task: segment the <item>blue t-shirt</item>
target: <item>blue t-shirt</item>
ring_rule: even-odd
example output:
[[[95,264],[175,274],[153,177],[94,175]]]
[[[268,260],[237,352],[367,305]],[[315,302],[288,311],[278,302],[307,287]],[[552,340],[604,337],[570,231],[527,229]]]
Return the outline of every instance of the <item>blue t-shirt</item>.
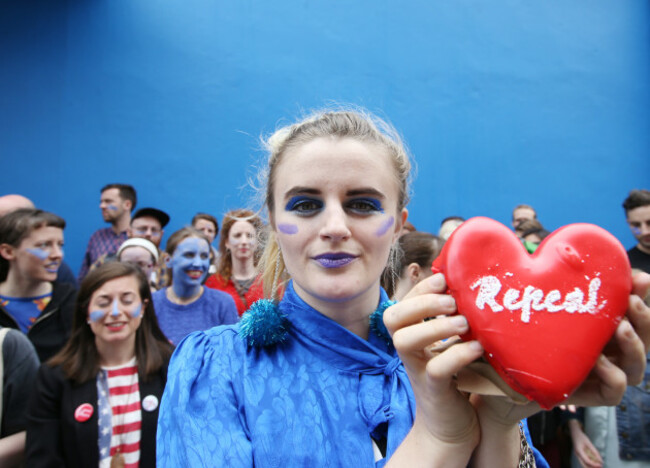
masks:
[[[166,297],[166,288],[152,293],[153,303],[161,330],[172,343],[177,344],[188,334],[194,331],[203,331],[218,325],[234,324],[239,320],[235,303],[229,294],[204,287],[203,293],[195,302],[185,305],[174,304]]]
[[[41,296],[22,298],[12,297],[0,295],[0,303],[5,309],[14,319],[19,326],[21,331],[26,334],[50,301],[52,296],[52,291]]]

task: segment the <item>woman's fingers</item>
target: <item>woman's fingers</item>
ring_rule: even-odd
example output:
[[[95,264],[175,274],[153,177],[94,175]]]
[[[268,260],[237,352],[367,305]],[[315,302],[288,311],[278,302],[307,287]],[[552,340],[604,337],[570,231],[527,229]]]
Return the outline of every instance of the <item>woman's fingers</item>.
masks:
[[[628,320],[623,320],[617,328],[614,336],[617,352],[611,359],[617,366],[621,368],[627,377],[628,385],[639,385],[643,380],[646,363],[646,349],[644,344]],[[631,307],[634,307],[636,301],[641,301],[637,296],[631,296]]]
[[[424,348],[432,346],[437,342],[448,339],[449,337],[467,332],[469,328],[466,318],[462,316],[454,316],[452,317],[442,317],[397,329],[393,334],[393,343],[396,349],[401,353],[421,352]]]
[[[642,300],[648,296],[650,289],[650,275],[646,273],[641,272],[633,275],[633,296],[631,296],[627,314],[627,317],[634,328],[636,333],[644,344],[645,354],[650,350],[650,307]]]
[[[456,374],[463,368],[481,356],[483,352],[481,344],[477,341],[470,341],[456,344],[428,361],[426,368],[427,373],[430,378],[436,381],[440,381],[444,385],[448,385],[449,377]]]
[[[610,406],[617,405],[620,401],[627,387],[627,378],[625,372],[617,366],[612,363],[607,357],[601,354],[591,374],[573,395],[565,402],[579,406]]]

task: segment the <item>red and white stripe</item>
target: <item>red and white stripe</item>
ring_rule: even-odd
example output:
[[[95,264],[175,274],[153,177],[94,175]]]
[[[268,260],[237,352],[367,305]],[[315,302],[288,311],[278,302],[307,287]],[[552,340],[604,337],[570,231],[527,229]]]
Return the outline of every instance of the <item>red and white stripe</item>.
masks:
[[[142,422],[139,386],[137,371],[137,365],[113,370],[107,370],[107,376],[109,391],[109,402],[112,412],[112,433],[110,451],[111,457],[119,451],[124,457],[126,467],[133,468],[138,467],[140,455],[141,423]]]

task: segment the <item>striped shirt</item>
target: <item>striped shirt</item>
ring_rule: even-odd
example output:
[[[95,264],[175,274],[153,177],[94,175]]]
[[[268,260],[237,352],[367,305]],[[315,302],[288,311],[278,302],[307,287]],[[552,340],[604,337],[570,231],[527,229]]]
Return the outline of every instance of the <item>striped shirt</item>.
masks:
[[[137,468],[139,464],[140,454],[141,425],[142,421],[138,375],[136,362],[134,357],[129,363],[121,367],[101,369],[97,379],[98,393],[98,408],[100,468],[109,468],[113,456],[119,451],[124,457],[126,467]]]

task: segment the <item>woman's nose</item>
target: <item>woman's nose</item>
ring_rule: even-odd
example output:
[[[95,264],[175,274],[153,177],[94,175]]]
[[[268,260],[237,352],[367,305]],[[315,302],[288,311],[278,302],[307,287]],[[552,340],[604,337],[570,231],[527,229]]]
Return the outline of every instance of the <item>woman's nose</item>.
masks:
[[[324,223],[320,233],[322,237],[334,240],[342,240],[348,238],[351,234],[347,223],[348,219],[343,207],[339,206],[335,206],[325,210],[324,215]]]

